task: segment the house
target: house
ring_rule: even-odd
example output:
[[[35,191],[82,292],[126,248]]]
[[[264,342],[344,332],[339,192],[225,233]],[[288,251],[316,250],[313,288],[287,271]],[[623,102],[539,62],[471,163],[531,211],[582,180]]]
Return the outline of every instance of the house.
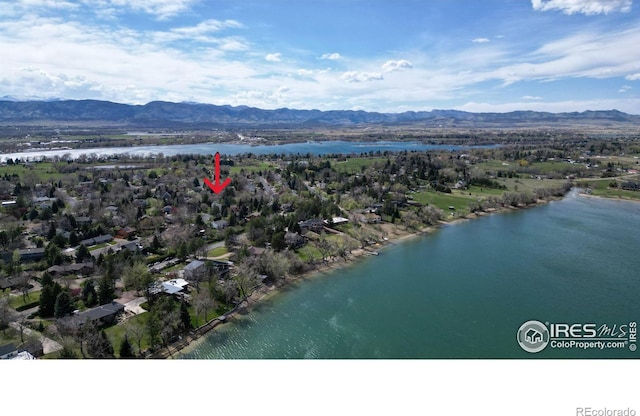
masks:
[[[140,243],[139,241],[131,241],[120,246],[120,249],[124,249],[128,250],[133,253],[136,253],[142,251],[143,247]]]
[[[11,343],[0,346],[0,359],[11,359],[16,356],[17,356],[18,352],[18,349]]]
[[[467,189],[467,184],[466,182],[462,180],[458,180],[456,184],[454,186],[455,189]]]
[[[230,269],[232,265],[233,267],[233,263],[229,261],[213,260],[211,261],[210,261],[215,271],[219,276],[219,277],[223,279],[227,277],[230,272]]]
[[[332,224],[335,225],[339,225],[348,223],[350,221],[346,218],[342,217],[333,217],[332,220]]]
[[[35,262],[41,260],[44,256],[45,248],[29,248],[25,249],[17,250],[20,257],[21,262]],[[13,257],[13,252],[3,252],[1,256],[4,262],[11,262]]]
[[[310,219],[303,221],[301,221],[297,224],[299,224],[300,228],[303,233],[307,231],[312,231],[316,233],[320,233],[324,228],[324,221],[321,219],[316,218],[314,219]]]
[[[83,246],[87,247],[100,244],[109,242],[113,240],[113,236],[109,234],[105,234],[107,235],[102,235],[95,237],[83,240],[80,243],[80,245],[85,245]]]
[[[174,279],[161,283],[161,285],[163,292],[172,295],[181,292],[185,291],[183,290],[190,284],[186,280],[178,278],[179,279]]]
[[[222,219],[220,220],[214,221],[211,223],[211,227],[214,229],[218,230],[222,230],[228,227],[229,226],[229,222],[226,220]]]
[[[373,213],[372,214],[371,212],[364,215],[365,219],[365,221],[369,224],[378,224],[382,223],[382,219],[380,215]]]
[[[76,224],[79,226],[92,223],[92,218],[90,217],[85,216],[81,216],[79,217],[75,217]]]
[[[118,315],[124,311],[124,305],[117,302],[111,302],[111,303],[99,306],[82,312],[77,315],[81,320],[82,324],[83,322],[90,321],[103,324],[114,323]]]
[[[133,235],[136,231],[135,227],[131,227],[127,226],[128,227],[121,228],[116,232],[116,236],[119,238],[124,239],[128,239],[133,236]]]
[[[251,246],[250,248],[249,246],[248,252],[253,256],[258,257],[262,255],[266,250],[266,248]]]
[[[88,275],[92,274],[94,270],[94,264],[91,262],[83,262],[85,263],[80,263],[64,265],[55,265],[48,268],[46,271],[54,277],[59,276],[66,276],[71,274]]]
[[[284,238],[286,243],[289,248],[295,249],[299,248],[305,245],[306,241],[304,237],[297,233],[290,232],[286,232]]]
[[[197,277],[199,273],[203,272],[205,263],[199,260],[193,260],[186,266],[185,266],[183,270],[185,279],[192,280]]]

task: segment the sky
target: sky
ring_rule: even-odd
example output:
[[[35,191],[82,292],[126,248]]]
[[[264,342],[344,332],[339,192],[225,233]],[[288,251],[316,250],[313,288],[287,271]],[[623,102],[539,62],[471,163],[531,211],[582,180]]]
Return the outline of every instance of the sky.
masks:
[[[97,99],[139,105],[152,101],[193,102],[272,109],[366,110],[392,113],[438,109],[502,112],[521,110],[560,112],[614,109],[640,115],[640,4],[630,0],[213,0],[0,0],[0,96],[21,99]]]

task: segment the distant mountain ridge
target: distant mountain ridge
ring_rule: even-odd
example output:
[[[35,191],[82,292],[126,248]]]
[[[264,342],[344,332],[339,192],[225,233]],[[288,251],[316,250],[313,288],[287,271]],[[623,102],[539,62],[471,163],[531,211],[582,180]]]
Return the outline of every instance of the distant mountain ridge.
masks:
[[[155,101],[142,105],[121,104],[108,101],[90,100],[16,101],[3,97],[0,101],[0,124],[57,124],[90,122],[95,125],[143,127],[274,127],[355,126],[373,124],[396,126],[406,125],[432,127],[529,127],[585,125],[640,127],[640,116],[627,114],[616,110],[556,113],[529,111],[517,111],[505,113],[475,113],[453,110],[411,111],[399,113],[386,113],[346,110],[300,110],[284,108],[272,110],[266,110],[252,107]]]

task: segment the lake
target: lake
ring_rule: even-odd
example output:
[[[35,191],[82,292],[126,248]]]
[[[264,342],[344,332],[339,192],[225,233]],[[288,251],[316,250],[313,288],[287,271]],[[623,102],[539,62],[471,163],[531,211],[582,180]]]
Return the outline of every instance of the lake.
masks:
[[[272,296],[232,322],[218,327],[181,354],[181,358],[213,359],[254,358],[302,359],[309,358],[353,359],[366,358],[638,358],[634,342],[618,343],[619,339],[629,339],[629,333],[640,317],[640,255],[640,203],[587,198],[572,192],[563,200],[532,208],[482,217],[478,219],[444,226],[434,233],[383,249],[378,257],[370,257],[347,268],[299,282]],[[516,339],[520,326],[531,319],[558,333],[539,353],[526,352]],[[583,342],[611,338],[618,347],[595,348]],[[561,348],[571,337],[579,347]],[[596,337],[588,337],[597,330]]]
[[[0,162],[16,158],[33,160],[66,156],[74,160],[82,155],[101,157],[126,154],[143,157],[161,154],[168,156],[180,154],[196,154],[213,155],[217,152],[231,156],[240,154],[251,153],[258,155],[271,154],[305,154],[309,153],[313,155],[340,154],[357,154],[373,152],[423,151],[432,150],[465,151],[465,149],[498,147],[499,145],[470,146],[450,145],[436,145],[417,142],[395,142],[389,141],[367,142],[335,141],[309,141],[311,142],[293,143],[278,145],[258,145],[223,143],[215,143],[145,146],[117,147],[81,149],[42,150],[0,154]]]

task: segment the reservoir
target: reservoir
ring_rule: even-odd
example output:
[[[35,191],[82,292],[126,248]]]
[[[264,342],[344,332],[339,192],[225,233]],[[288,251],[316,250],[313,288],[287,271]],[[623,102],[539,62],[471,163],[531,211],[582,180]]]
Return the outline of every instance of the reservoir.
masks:
[[[640,203],[583,197],[572,192],[565,198],[542,206],[487,216],[470,221],[444,226],[432,234],[423,236],[382,249],[379,256],[370,257],[344,269],[320,275],[295,284],[252,307],[250,313],[235,317],[233,322],[219,326],[182,353],[181,358],[212,359],[254,358],[267,359],[328,358],[332,359],[397,358],[431,359],[452,358],[636,358],[640,355],[629,343],[617,348],[553,348],[549,345],[538,353],[527,352],[518,344],[517,333],[522,324],[533,319],[547,325],[575,325],[574,340],[584,341],[581,330],[591,325],[608,332],[608,338],[616,340],[628,333],[632,322],[640,321],[640,232]]]
[[[214,143],[144,146],[91,148],[80,149],[38,150],[0,154],[0,162],[16,158],[32,160],[38,160],[42,158],[63,157],[75,159],[83,155],[101,157],[126,154],[134,156],[145,157],[162,154],[168,156],[183,154],[213,155],[217,152],[223,155],[231,156],[240,154],[251,153],[258,155],[275,154],[310,154],[314,156],[332,154],[358,154],[371,152],[426,151],[433,150],[460,151],[471,148],[483,148],[500,147],[498,145],[463,146],[459,145],[426,144],[419,142],[401,142],[387,141],[365,142],[341,141],[312,141],[297,143],[290,143],[279,145],[259,145],[224,143]]]

